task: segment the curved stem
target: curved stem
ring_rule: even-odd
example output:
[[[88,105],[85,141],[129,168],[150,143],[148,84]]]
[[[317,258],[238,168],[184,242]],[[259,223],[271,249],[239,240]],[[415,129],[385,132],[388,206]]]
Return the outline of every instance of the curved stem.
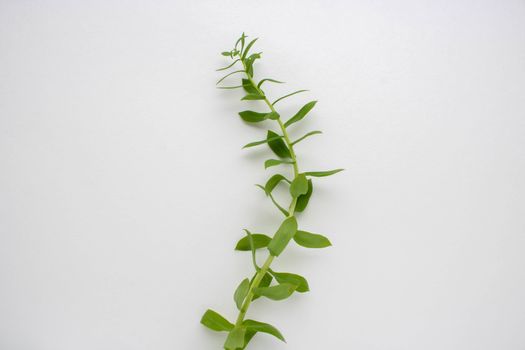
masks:
[[[256,274],[251,284],[247,295],[242,305],[235,325],[236,327],[241,326],[253,299],[254,295],[254,289],[258,287],[266,273],[267,273],[275,257],[270,254],[260,269]],[[297,162],[297,158],[291,141],[285,126],[280,117],[276,119],[278,123],[285,142],[290,151],[290,154],[293,162],[294,180],[299,174],[299,168]],[[247,77],[250,82],[260,95],[264,96],[263,100],[268,106],[272,112],[276,112],[274,107],[267,98],[260,88],[255,83],[252,76],[247,73],[246,66],[244,60],[241,60]],[[289,217],[294,216],[297,198],[293,198],[289,207]]]

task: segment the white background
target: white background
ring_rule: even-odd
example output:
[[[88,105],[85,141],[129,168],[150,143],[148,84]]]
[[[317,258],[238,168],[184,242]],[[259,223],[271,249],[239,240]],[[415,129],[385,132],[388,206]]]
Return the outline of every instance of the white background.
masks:
[[[248,317],[272,323],[284,332],[288,345],[265,335],[256,336],[250,349],[459,350],[525,349],[525,3],[521,1],[106,1],[1,1],[0,13],[0,348],[7,350],[114,350],[221,349],[224,337],[199,326],[200,316],[209,306],[232,319],[237,315],[231,296],[238,282],[251,273],[249,255],[231,250],[245,228],[273,234],[281,216],[253,183],[262,183],[275,171],[263,169],[262,162],[271,156],[267,149],[241,150],[242,144],[262,138],[265,130],[242,123],[236,112],[257,106],[240,102],[241,91],[218,91],[213,86],[220,75],[213,70],[228,62],[217,53],[230,48],[241,31],[260,38],[257,49],[265,51],[256,76],[286,80],[288,85],[267,87],[272,98],[303,87],[312,91],[283,102],[279,111],[287,118],[311,98],[321,101],[302,124],[289,128],[294,137],[319,128],[325,133],[311,138],[296,147],[303,171],[346,167],[345,173],[318,180],[309,208],[299,217],[301,228],[329,235],[335,246],[318,252],[293,246],[275,262],[275,269],[304,274],[312,291],[281,302],[256,301]]]

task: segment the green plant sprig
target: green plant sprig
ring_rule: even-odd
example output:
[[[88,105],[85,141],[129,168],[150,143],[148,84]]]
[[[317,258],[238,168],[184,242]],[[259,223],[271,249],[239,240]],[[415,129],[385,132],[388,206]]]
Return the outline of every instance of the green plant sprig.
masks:
[[[232,86],[218,86],[222,89],[243,89],[247,94],[240,100],[263,101],[269,110],[265,112],[257,112],[249,110],[238,112],[241,119],[248,123],[260,123],[272,119],[278,124],[281,135],[268,129],[266,139],[249,143],[242,148],[249,148],[266,144],[279,159],[267,159],[263,165],[267,168],[283,164],[293,166],[293,179],[289,180],[282,173],[272,175],[264,185],[258,185],[285,217],[273,237],[259,233],[253,233],[245,229],[245,236],[239,240],[235,250],[251,252],[255,272],[252,278],[244,278],[234,292],[234,300],[239,312],[236,322],[232,323],[215,311],[207,309],[200,322],[211,330],[229,332],[223,349],[230,350],[244,350],[256,333],[267,333],[283,341],[286,341],[278,329],[269,324],[245,318],[252,302],[261,297],[276,300],[286,299],[296,292],[303,293],[310,290],[306,278],[297,274],[272,271],[271,266],[275,258],[283,252],[291,240],[306,248],[325,248],[332,244],[324,235],[309,232],[298,229],[296,214],[305,210],[313,191],[312,177],[322,177],[336,174],[344,169],[322,171],[300,172],[294,146],[308,137],[321,133],[321,131],[311,131],[292,142],[287,127],[300,121],[313,109],[318,101],[309,101],[294,115],[284,123],[275,107],[278,102],[308,90],[300,90],[284,95],[271,103],[262,87],[265,82],[282,84],[283,82],[274,79],[266,78],[256,82],[254,78],[254,63],[261,58],[261,53],[250,53],[257,38],[246,44],[247,37],[243,34],[235,43],[234,49],[221,53],[234,61],[218,71],[223,71],[231,68],[235,70],[227,74],[216,83],[219,84],[229,77],[242,73],[241,84]],[[272,195],[273,190],[282,183],[288,185],[291,199],[287,209],[283,208]],[[257,250],[267,248],[269,254],[261,267],[257,263]],[[240,63],[239,69],[233,68]]]

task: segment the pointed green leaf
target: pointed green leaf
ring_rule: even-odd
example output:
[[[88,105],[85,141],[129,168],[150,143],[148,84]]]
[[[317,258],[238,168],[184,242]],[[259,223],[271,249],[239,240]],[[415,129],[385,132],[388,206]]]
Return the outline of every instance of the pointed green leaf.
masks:
[[[217,69],[216,71],[221,71],[226,70],[230,68],[236,64],[236,63],[240,61],[240,59],[237,59],[235,60],[229,65],[228,66]],[[229,52],[228,55],[229,57]]]
[[[227,350],[237,350],[244,347],[244,342],[246,330],[247,329],[243,327],[241,328],[234,328],[229,334],[223,347]]]
[[[286,143],[280,138],[276,139],[276,137],[281,136],[276,133],[270,130],[268,130],[267,137],[268,144],[271,150],[278,156],[282,158],[291,158],[291,154],[290,151],[286,145]]]
[[[307,206],[311,196],[313,192],[313,186],[312,181],[310,178],[308,181],[308,189],[307,193],[302,195],[297,198],[295,209],[296,212],[303,212]]]
[[[264,164],[265,169],[269,168],[270,167],[282,164],[291,164],[295,163],[292,161],[288,161],[276,159],[268,159],[270,160],[266,160]]]
[[[243,302],[247,295],[250,287],[250,280],[246,277],[239,285],[236,290],[234,294],[234,300],[238,309],[240,310],[242,306]]]
[[[262,113],[246,110],[248,111],[245,111],[239,112],[240,117],[246,122],[253,123],[260,122],[266,120],[268,113]]]
[[[292,124],[299,121],[305,117],[310,110],[314,107],[317,102],[318,101],[313,101],[309,102],[305,105],[292,117],[287,121],[283,124],[287,127]]]
[[[201,324],[215,331],[229,331],[233,329],[234,325],[227,320],[222,316],[216,312],[210,309],[208,309],[203,315],[201,320]]]
[[[220,86],[216,88],[221,89],[227,89],[225,90],[234,89],[241,88],[242,86],[240,85],[238,86]]]
[[[231,52],[227,51],[223,52],[220,54],[223,56],[231,56]]]
[[[304,174],[299,174],[292,182],[290,186],[290,194],[291,194],[293,198],[299,197],[299,196],[307,193],[308,191],[308,180]]]
[[[271,283],[273,279],[272,275],[270,273],[266,273],[261,280],[261,281],[259,284],[259,288],[267,287],[270,286]],[[261,297],[257,295],[254,295],[252,299],[253,301]],[[252,280],[253,282],[253,279]]]
[[[243,70],[239,70],[232,72],[224,76],[218,81],[217,81],[216,85],[217,85],[223,81],[225,79],[230,76],[234,74],[239,73],[246,72]]]
[[[269,82],[277,83],[280,84],[284,83],[284,82],[268,78],[264,78],[266,79],[262,79],[258,84],[257,87],[260,88],[263,84],[263,83],[268,81]]]
[[[300,90],[296,91],[292,93],[286,95],[279,98],[271,104],[274,105],[280,101],[284,99],[292,96],[299,93],[306,92],[309,90]]]
[[[335,174],[344,170],[345,169],[333,169],[335,170],[325,171],[306,172],[305,173],[306,175],[316,177],[322,177],[329,176]]]
[[[253,290],[256,295],[268,298],[272,300],[282,300],[287,298],[292,295],[296,288],[293,284],[284,283],[275,286],[260,288],[262,287],[254,288]]]
[[[245,335],[244,340],[244,344],[243,348],[240,349],[243,350],[247,347],[247,346],[251,340],[255,335],[257,332],[253,330],[247,329]]]
[[[255,242],[253,236],[249,230],[245,229],[244,230],[247,236],[246,238],[248,239],[248,245],[251,251],[252,258],[252,262],[256,271],[260,271],[258,270],[260,269],[257,263],[256,254],[256,249]]]
[[[285,340],[282,334],[273,326],[269,324],[256,321],[248,319],[243,322],[243,325],[247,327],[247,330],[250,330],[258,332],[266,333],[274,336],[284,342],[285,342]]]
[[[252,83],[249,79],[242,78],[242,85],[244,90],[248,93],[255,94],[259,93],[259,92]]]
[[[256,94],[248,94],[241,98],[241,100],[262,100],[266,97],[264,95]]]
[[[254,246],[255,249],[259,249],[262,248],[267,247],[271,239],[270,237],[264,234],[255,233],[251,235]],[[246,236],[241,239],[238,242],[235,248],[235,250],[242,251],[249,251],[253,248],[251,248],[250,237]]]
[[[275,174],[267,181],[264,188],[266,193],[271,193],[276,186],[282,181],[286,181],[286,182],[290,183],[290,181],[280,174]]]
[[[255,53],[257,54],[253,54],[246,59],[245,59],[244,63],[245,61],[246,73],[251,77],[253,77],[253,65],[255,61],[255,60],[261,58],[260,53]]]
[[[237,47],[240,42],[241,44],[241,52],[244,47],[245,38],[247,37],[244,32],[243,32],[241,36],[242,37],[239,37],[235,44],[235,50],[237,50]]]
[[[293,142],[292,141],[292,145],[294,145],[308,137],[314,135],[318,134],[322,134],[322,132],[320,131],[313,131],[306,134]]]
[[[309,248],[323,248],[331,246],[331,242],[325,236],[318,234],[308,232],[304,231],[298,230],[293,237],[296,243],[304,247]]]
[[[272,271],[272,273],[276,280],[280,283],[287,283],[292,284],[297,286],[296,291],[301,293],[308,292],[309,290],[309,286],[307,281],[304,277],[297,274],[287,273],[279,273]]]
[[[295,217],[292,216],[285,219],[282,223],[269,244],[268,249],[271,255],[276,256],[280,255],[297,231],[297,222]]]
[[[258,39],[259,38],[256,38],[251,41],[250,42],[247,46],[243,53],[242,54],[241,59],[245,59],[249,51],[253,45]]]

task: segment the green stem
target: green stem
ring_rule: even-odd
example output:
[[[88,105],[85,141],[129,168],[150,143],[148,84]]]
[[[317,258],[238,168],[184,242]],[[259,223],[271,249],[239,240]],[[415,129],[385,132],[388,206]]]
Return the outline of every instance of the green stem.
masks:
[[[258,287],[263,278],[268,271],[275,257],[270,254],[261,268],[256,274],[251,284],[247,295],[241,307],[235,326],[237,327],[241,326],[253,299],[254,295],[254,289]],[[290,151],[290,154],[293,162],[294,180],[299,174],[299,170],[295,152],[293,148],[293,144],[291,141],[285,126],[280,117],[275,121],[277,121],[281,130],[285,142]],[[246,73],[248,79],[259,94],[264,96],[264,102],[267,104],[271,111],[277,113],[274,107],[254,81],[252,76]],[[297,198],[293,198],[289,207],[289,217],[294,216]],[[241,60],[245,73],[246,71],[246,66],[244,60]]]

